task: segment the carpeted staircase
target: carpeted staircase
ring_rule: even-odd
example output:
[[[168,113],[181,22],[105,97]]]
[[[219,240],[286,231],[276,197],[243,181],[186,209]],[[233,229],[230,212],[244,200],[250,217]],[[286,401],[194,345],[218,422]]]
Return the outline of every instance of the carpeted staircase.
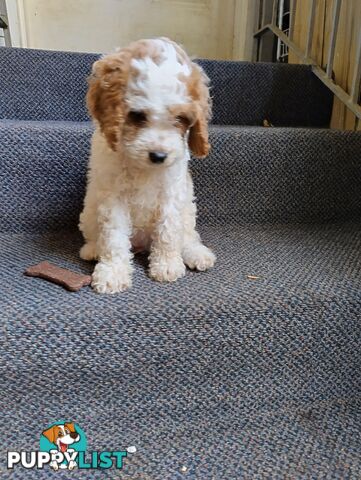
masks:
[[[328,130],[333,97],[306,66],[200,61],[211,79],[215,110],[211,130],[212,153],[206,160],[194,160],[191,164],[198,198],[199,227],[206,244],[214,249],[219,259],[214,269],[206,273],[187,272],[187,276],[174,284],[161,285],[148,279],[146,256],[137,256],[133,289],[117,296],[99,296],[89,288],[73,294],[45,281],[23,277],[25,267],[46,260],[88,274],[94,266],[78,258],[81,239],[76,227],[83,196],[91,127],[84,105],[86,79],[96,55],[0,48],[0,251],[1,281],[0,314],[0,479],[27,479],[64,478],[152,480],[361,479],[361,133]],[[87,434],[89,451],[120,450],[134,444],[138,451],[128,457],[124,470],[80,470],[70,473],[6,468],[6,450],[38,450],[40,434],[48,424],[64,418],[78,423]],[[275,127],[263,128],[263,120],[271,122]]]

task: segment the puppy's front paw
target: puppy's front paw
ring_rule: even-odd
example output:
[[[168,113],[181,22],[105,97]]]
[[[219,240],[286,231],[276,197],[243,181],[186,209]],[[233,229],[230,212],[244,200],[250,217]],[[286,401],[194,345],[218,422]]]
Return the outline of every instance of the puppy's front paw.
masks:
[[[191,269],[195,269],[199,271],[205,271],[214,266],[216,258],[215,254],[211,250],[205,246],[201,244],[196,244],[185,247],[182,253],[183,259],[186,265]]]
[[[99,293],[106,293],[111,294],[121,292],[125,290],[131,286],[131,265],[124,263],[109,263],[99,262],[95,268],[92,277],[92,286],[95,291]]]
[[[157,281],[162,282],[173,282],[180,278],[184,276],[186,272],[185,266],[181,257],[176,256],[176,257],[167,258],[157,257],[151,259],[149,273],[151,278]]]

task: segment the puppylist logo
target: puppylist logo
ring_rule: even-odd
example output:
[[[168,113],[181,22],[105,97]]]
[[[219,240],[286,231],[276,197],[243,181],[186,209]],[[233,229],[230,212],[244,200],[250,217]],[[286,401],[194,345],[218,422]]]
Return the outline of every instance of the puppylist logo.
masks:
[[[61,470],[88,469],[109,469],[113,467],[119,469],[123,469],[124,458],[131,454],[136,452],[136,448],[132,446],[123,451],[107,451],[86,453],[87,441],[84,431],[80,428],[78,424],[71,422],[58,421],[48,426],[41,434],[39,451],[11,451],[7,452],[7,469],[13,469],[16,467],[22,467],[28,469],[42,469],[48,465],[55,471]]]

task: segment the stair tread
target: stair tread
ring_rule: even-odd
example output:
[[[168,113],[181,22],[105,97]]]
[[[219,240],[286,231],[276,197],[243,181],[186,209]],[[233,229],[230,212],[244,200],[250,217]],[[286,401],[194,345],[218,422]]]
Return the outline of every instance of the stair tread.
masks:
[[[213,334],[202,327],[201,322],[212,322],[224,317],[222,340],[230,341],[240,325],[258,329],[266,328],[269,321],[273,322],[270,326],[276,330],[285,328],[281,318],[294,302],[294,316],[300,311],[309,313],[307,328],[320,328],[321,324],[334,314],[329,304],[336,303],[340,307],[354,301],[361,302],[361,265],[358,254],[361,249],[361,233],[360,224],[356,222],[310,225],[244,225],[202,226],[201,230],[206,244],[210,245],[216,252],[218,259],[216,268],[207,273],[188,272],[187,277],[174,284],[162,285],[148,279],[144,271],[145,257],[140,255],[137,262],[134,287],[126,294],[113,297],[94,295],[89,288],[76,295],[70,295],[59,287],[37,279],[23,279],[19,276],[30,263],[37,263],[45,259],[87,273],[93,268],[92,263],[80,261],[77,248],[81,246],[81,236],[76,232],[50,232],[42,234],[0,234],[2,247],[1,258],[4,282],[12,296],[19,293],[30,298],[30,303],[17,302],[18,312],[13,312],[20,319],[31,308],[35,322],[47,312],[52,315],[73,311],[73,316],[83,316],[85,308],[91,315],[101,311],[105,316],[116,312],[123,323],[128,313],[128,301],[137,305],[137,315],[147,317],[139,320],[145,329],[147,324],[151,330],[154,319],[150,318],[156,296],[163,299],[157,305],[158,321],[172,322],[173,314],[180,322],[177,328],[181,327],[183,318],[198,324],[197,330],[188,329],[172,340],[180,347],[183,341],[191,338],[212,338]],[[323,304],[329,313],[323,318],[317,317]],[[279,305],[279,311],[269,312],[269,305]],[[154,325],[154,332],[149,332],[149,346],[158,327]],[[14,333],[18,327],[15,322],[10,328]],[[248,275],[260,277],[251,280]],[[52,295],[51,303],[46,299]]]
[[[212,152],[208,158],[191,162],[199,210],[198,222],[204,242],[215,250],[218,260],[214,269],[205,273],[187,272],[186,277],[173,284],[162,285],[148,279],[146,255],[136,257],[133,288],[116,296],[97,296],[89,287],[73,294],[45,281],[22,276],[26,267],[44,260],[90,274],[94,265],[77,257],[82,240],[76,228],[84,195],[85,178],[92,128],[84,108],[85,79],[97,55],[10,49],[0,49],[0,115],[29,120],[0,120],[0,245],[1,294],[0,299],[1,400],[3,424],[8,426],[2,450],[37,450],[42,428],[62,415],[79,424],[88,434],[89,452],[136,445],[138,452],[128,458],[124,474],[132,478],[159,480],[182,478],[181,468],[186,465],[189,478],[211,479],[269,478],[358,478],[361,467],[361,410],[359,373],[361,290],[361,134],[308,128],[286,128],[240,127],[238,123],[262,124],[264,118],[275,124],[319,126],[327,125],[332,98],[312,76],[310,67],[199,61],[214,79],[215,125],[210,127]],[[49,478],[49,471],[27,470],[27,478]],[[86,478],[104,478],[104,471],[86,471]],[[278,87],[281,78],[291,80],[284,91]],[[249,80],[256,71],[259,88]]]
[[[191,467],[201,453],[203,462],[201,478],[211,478],[208,468],[214,468],[219,478],[232,478],[239,460],[249,475],[266,464],[280,475],[293,469],[320,473],[341,459],[358,470],[361,464],[358,430],[361,420],[357,389],[359,373],[361,286],[361,234],[360,223],[331,225],[255,226],[203,227],[202,233],[205,243],[213,247],[218,256],[217,266],[208,273],[187,273],[186,277],[174,284],[161,285],[146,278],[144,257],[137,260],[133,288],[128,292],[113,296],[96,296],[88,287],[75,295],[47,282],[21,276],[25,267],[44,259],[83,272],[91,272],[92,264],[79,260],[77,252],[81,242],[79,234],[66,232],[41,235],[1,235],[0,267],[2,272],[2,319],[6,328],[6,341],[2,346],[2,367],[6,373],[2,380],[3,401],[8,402],[3,417],[21,437],[12,437],[12,448],[29,437],[28,450],[34,437],[25,435],[23,417],[30,415],[40,425],[46,425],[52,417],[57,418],[59,405],[71,405],[70,415],[90,434],[94,451],[117,428],[117,444],[135,444],[140,452],[134,463],[153,478],[162,480],[185,464]],[[99,436],[89,423],[93,415],[102,427]],[[259,457],[257,443],[273,454]],[[49,371],[56,384],[57,395],[49,387]],[[287,438],[287,452],[280,457],[277,452],[282,451]],[[256,275],[260,279],[248,279],[246,275]],[[254,454],[263,461],[253,463]]]
[[[265,127],[262,125],[210,124],[209,129],[210,133],[217,134],[221,133],[232,134],[236,133],[249,134],[257,134],[265,136],[270,135],[291,135],[298,132],[307,132],[307,134],[322,135],[326,135],[329,137],[361,138],[361,131],[348,131],[333,129],[304,126],[281,126]],[[32,129],[45,131],[48,130],[66,130],[73,131],[75,135],[78,132],[92,132],[94,128],[91,120],[82,120],[78,121],[72,120],[28,120],[22,119],[0,118],[0,129],[18,130],[25,132]]]

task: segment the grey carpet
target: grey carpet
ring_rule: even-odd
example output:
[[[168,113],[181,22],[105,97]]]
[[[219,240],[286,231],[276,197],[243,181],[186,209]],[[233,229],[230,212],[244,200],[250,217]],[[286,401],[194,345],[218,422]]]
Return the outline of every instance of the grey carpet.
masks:
[[[214,269],[206,273],[190,272],[176,284],[160,285],[148,279],[146,256],[137,256],[132,290],[112,297],[95,295],[89,287],[75,294],[41,280],[23,277],[24,268],[45,259],[87,274],[93,265],[77,258],[81,239],[75,228],[84,192],[85,173],[91,130],[84,108],[83,97],[90,63],[97,56],[77,54],[0,49],[0,155],[0,261],[1,283],[0,310],[0,478],[22,479],[65,478],[154,480],[361,479],[360,319],[361,315],[361,134],[308,128],[257,128],[264,115],[274,111],[279,125],[311,127],[329,124],[330,98],[306,68],[203,61],[214,85],[217,124],[211,128],[212,152],[208,159],[191,161],[199,208],[199,224],[205,243],[214,249],[219,259]],[[75,421],[87,432],[89,450],[117,449],[136,444],[138,452],[128,459],[124,471],[83,471],[61,474],[45,471],[6,470],[6,450],[37,448],[41,431],[49,423],[62,418]],[[313,114],[307,99],[299,110],[300,99],[308,97],[321,107]],[[252,80],[264,94],[249,85],[249,97],[241,96]],[[289,113],[283,107],[282,99],[288,99]]]
[[[198,199],[199,222],[205,224],[224,224],[286,222],[321,222],[361,218],[361,174],[360,163],[361,133],[313,129],[212,126],[211,131],[212,154],[205,160],[193,160],[191,165]],[[86,167],[92,128],[89,122],[43,122],[0,120],[0,148],[2,152],[0,178],[0,226],[3,231],[45,231],[49,229],[76,228],[84,195]],[[12,196],[16,184],[16,197],[9,203],[8,198]]]
[[[306,126],[323,127],[328,126],[332,107],[332,96],[323,84],[313,75],[309,66],[293,65],[254,64],[246,62],[233,62],[197,60],[210,77],[214,101],[213,124],[262,125],[265,118],[278,126]],[[90,73],[92,64],[100,55],[44,51],[0,48],[0,118],[11,118],[29,120],[58,120],[83,121],[88,119],[84,100],[86,89],[86,80]]]
[[[358,478],[361,464],[360,366],[361,232],[358,223],[315,226],[255,226],[202,228],[204,241],[214,248],[219,260],[214,270],[206,274],[189,272],[185,278],[173,285],[159,285],[146,278],[146,258],[137,257],[133,288],[125,294],[112,297],[95,295],[89,287],[78,294],[71,294],[47,282],[22,276],[23,269],[30,264],[45,259],[78,271],[91,272],[91,266],[76,257],[81,238],[76,234],[64,233],[1,235],[1,264],[3,290],[2,309],[3,323],[1,411],[7,437],[1,448],[36,448],[40,428],[59,416],[73,418],[85,429],[93,450],[135,443],[139,450],[129,462],[132,479],[335,478]],[[52,474],[17,470],[17,478],[50,478]],[[87,478],[101,478],[100,473],[82,473]],[[189,468],[187,476],[178,472],[183,465]],[[248,275],[260,276],[259,280],[249,280]],[[119,478],[113,470],[107,478]]]

